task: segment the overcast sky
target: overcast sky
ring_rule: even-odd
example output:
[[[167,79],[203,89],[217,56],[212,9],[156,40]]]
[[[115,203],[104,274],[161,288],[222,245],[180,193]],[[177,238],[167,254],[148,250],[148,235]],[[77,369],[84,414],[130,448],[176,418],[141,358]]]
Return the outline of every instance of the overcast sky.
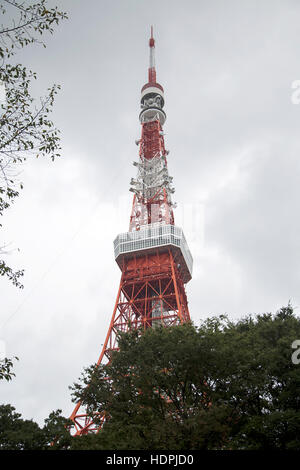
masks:
[[[33,91],[38,98],[52,83],[62,85],[52,117],[62,134],[62,157],[53,163],[47,159],[29,160],[20,170],[25,189],[2,220],[1,243],[10,243],[11,253],[5,260],[16,268],[25,268],[24,290],[17,289],[4,279],[0,279],[0,338],[8,356],[19,356],[15,369],[16,377],[11,383],[1,383],[0,402],[11,403],[25,417],[42,423],[52,410],[60,408],[67,417],[73,409],[68,388],[79,376],[84,367],[96,362],[106,335],[117,293],[120,275],[113,253],[113,240],[117,234],[128,230],[132,196],[129,192],[129,182],[136,172],[132,162],[138,158],[138,149],[135,144],[140,135],[139,112],[140,88],[147,82],[149,25],[155,25],[157,81],[165,88],[167,121],[164,127],[166,148],[170,150],[168,165],[175,184],[175,223],[183,228],[194,259],[193,278],[187,286],[190,313],[195,325],[209,316],[227,313],[233,320],[252,313],[273,312],[291,302],[299,313],[300,251],[300,131],[300,104],[293,103],[293,82],[300,79],[300,2],[296,0],[205,0],[201,1],[153,0],[54,0],[49,3],[69,12],[69,20],[60,25],[53,36],[47,37],[47,48],[35,46],[22,51],[17,59],[38,73],[38,80]]]

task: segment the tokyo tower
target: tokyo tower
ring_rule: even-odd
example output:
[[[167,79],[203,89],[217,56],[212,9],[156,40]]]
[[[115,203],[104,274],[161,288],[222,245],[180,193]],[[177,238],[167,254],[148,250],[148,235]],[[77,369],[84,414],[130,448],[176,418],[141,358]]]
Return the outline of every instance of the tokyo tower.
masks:
[[[168,173],[167,158],[168,152],[165,148],[163,128],[166,118],[164,107],[164,89],[156,80],[155,57],[155,43],[151,26],[151,36],[149,41],[150,53],[150,60],[148,72],[148,82],[141,88],[141,111],[139,115],[141,126],[141,138],[136,142],[139,147],[139,159],[132,164],[136,167],[136,177],[131,179],[130,190],[133,194],[133,201],[128,232],[121,233],[114,239],[114,251],[115,259],[121,271],[121,279],[107,335],[97,364],[110,362],[112,352],[118,350],[118,333],[136,329],[143,330],[160,326],[168,327],[190,321],[185,285],[192,277],[192,268],[193,260],[181,227],[175,226],[173,210],[175,206],[171,197],[174,192],[172,178]],[[92,418],[87,415],[83,406],[78,401],[70,418],[73,423],[72,435],[81,435],[98,431],[101,425],[94,423]],[[104,410],[99,412],[100,418],[104,419]]]

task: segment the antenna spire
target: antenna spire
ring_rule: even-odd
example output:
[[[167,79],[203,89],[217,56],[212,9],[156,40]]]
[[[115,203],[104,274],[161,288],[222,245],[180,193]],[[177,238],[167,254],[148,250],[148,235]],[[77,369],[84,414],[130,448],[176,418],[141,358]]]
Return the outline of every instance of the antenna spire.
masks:
[[[153,26],[151,26],[151,36],[149,40],[150,53],[150,57],[148,73],[148,79],[149,83],[156,83],[156,79],[155,60],[155,41],[153,35]]]

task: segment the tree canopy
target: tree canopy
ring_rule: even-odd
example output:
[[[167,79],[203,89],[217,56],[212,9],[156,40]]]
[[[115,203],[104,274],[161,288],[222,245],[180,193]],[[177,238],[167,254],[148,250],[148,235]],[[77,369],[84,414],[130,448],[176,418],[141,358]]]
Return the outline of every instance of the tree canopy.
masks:
[[[120,351],[113,354],[110,364],[86,368],[79,382],[71,386],[74,401],[80,399],[91,416],[104,409],[108,419],[99,434],[72,439],[72,448],[171,450],[206,449],[300,449],[300,366],[292,362],[292,342],[300,337],[300,321],[293,312],[292,306],[284,307],[274,315],[268,313],[244,318],[236,322],[231,321],[225,316],[209,318],[198,327],[188,324],[166,328],[147,329],[142,335],[138,330],[119,337]]]
[[[93,365],[85,369],[79,381],[71,387],[74,401],[80,400],[95,421],[99,412],[105,411],[106,421],[99,433],[72,438],[69,432],[70,421],[62,417],[60,409],[51,413],[42,427],[31,420],[23,419],[12,405],[0,405],[0,450],[26,449],[157,450],[300,450],[300,361],[295,360],[294,342],[300,340],[300,319],[294,314],[292,306],[281,308],[275,315],[268,313],[246,317],[234,322],[223,316],[207,318],[198,328],[191,323],[165,328],[149,328],[145,332],[135,331],[120,335],[119,342],[120,350],[113,353],[110,363],[106,365]]]
[[[40,427],[37,423],[32,420],[23,419],[20,413],[17,413],[12,405],[0,405],[0,450],[43,450],[69,448],[71,437],[67,429],[68,420],[61,416],[61,409],[51,413],[45,421],[44,426]]]

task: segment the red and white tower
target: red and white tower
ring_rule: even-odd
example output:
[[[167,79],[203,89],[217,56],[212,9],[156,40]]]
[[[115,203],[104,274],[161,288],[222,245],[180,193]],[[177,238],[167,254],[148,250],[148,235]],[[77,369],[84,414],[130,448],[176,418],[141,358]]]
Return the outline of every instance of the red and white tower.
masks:
[[[167,156],[169,152],[165,149],[163,128],[166,118],[164,110],[164,91],[162,86],[156,82],[155,55],[155,43],[151,26],[151,37],[149,41],[150,53],[150,62],[148,72],[148,81],[141,89],[141,111],[139,117],[141,125],[141,138],[137,143],[139,147],[139,159],[133,163],[137,170],[136,178],[132,178],[130,191],[134,192],[129,231],[118,235],[114,241],[114,249],[115,259],[121,271],[121,279],[113,312],[107,335],[97,364],[109,362],[113,351],[118,350],[117,334],[134,329],[143,329],[160,326],[166,327],[190,321],[185,285],[191,279],[193,260],[181,228],[175,225],[171,195],[175,192],[172,183],[172,178],[169,174],[167,164]],[[87,414],[79,401],[70,417],[74,424],[73,435],[79,435],[96,432],[100,429]]]

